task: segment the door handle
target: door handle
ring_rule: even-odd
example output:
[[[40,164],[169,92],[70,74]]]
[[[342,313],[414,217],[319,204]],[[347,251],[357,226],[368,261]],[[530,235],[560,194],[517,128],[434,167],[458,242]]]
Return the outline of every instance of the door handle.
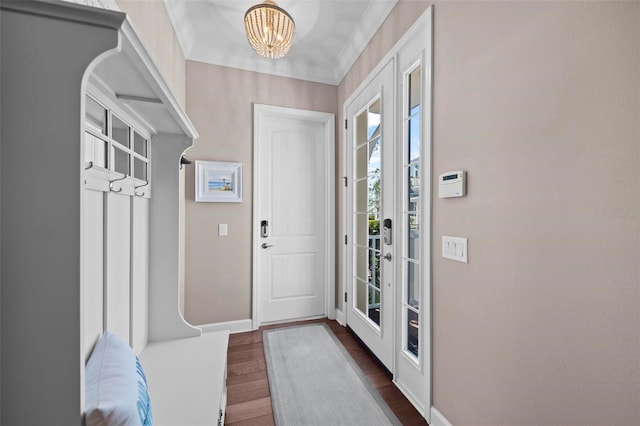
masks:
[[[392,256],[391,253],[388,253],[384,255],[384,259],[388,261],[391,261],[392,260]]]
[[[270,247],[272,247],[274,246],[266,243],[262,243],[261,247],[264,249],[266,249]]]

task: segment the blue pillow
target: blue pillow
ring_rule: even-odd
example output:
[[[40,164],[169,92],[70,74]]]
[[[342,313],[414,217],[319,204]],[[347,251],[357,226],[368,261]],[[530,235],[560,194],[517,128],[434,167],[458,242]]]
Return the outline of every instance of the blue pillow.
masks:
[[[114,334],[108,331],[101,337],[88,360],[85,370],[85,401],[86,425],[119,425],[152,426],[153,422],[152,418],[151,407],[146,378],[141,363],[131,348]]]

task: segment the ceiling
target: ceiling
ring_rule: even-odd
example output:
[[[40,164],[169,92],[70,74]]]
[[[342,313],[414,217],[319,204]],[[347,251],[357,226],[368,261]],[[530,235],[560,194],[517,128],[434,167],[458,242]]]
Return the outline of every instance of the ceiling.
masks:
[[[296,26],[292,48],[285,58],[271,60],[260,57],[249,47],[244,30],[243,18],[246,10],[263,0],[164,0],[170,18],[186,59],[213,64],[293,78],[336,85],[339,83],[396,4],[398,0],[281,0],[277,4],[287,11],[295,21]]]

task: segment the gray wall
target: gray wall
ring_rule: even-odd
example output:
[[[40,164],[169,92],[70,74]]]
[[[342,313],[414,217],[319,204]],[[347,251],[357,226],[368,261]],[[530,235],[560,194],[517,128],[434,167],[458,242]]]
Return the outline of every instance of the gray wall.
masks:
[[[433,176],[450,170],[467,169],[469,196],[459,199],[433,200],[433,349],[433,404],[455,425],[640,424],[640,264],[640,4],[619,2],[442,2],[435,5]],[[340,105],[391,46],[431,2],[401,1],[339,88]],[[469,265],[448,261],[439,256],[441,235],[469,237]]]
[[[80,11],[72,15],[64,6],[45,5],[41,16],[2,9],[1,24],[2,143],[0,151],[2,242],[1,258],[2,266],[1,345],[2,425],[72,425],[81,423],[83,378],[82,372],[80,263],[81,207],[80,175],[81,167],[81,101],[83,97],[82,79],[86,68],[97,55],[118,45],[117,29],[125,16],[118,13],[102,15]],[[66,19],[49,19],[43,16],[48,12],[55,14],[63,10]],[[24,1],[20,7],[40,7]],[[98,27],[84,23],[86,19],[102,26]],[[1,7],[11,7],[6,1]]]

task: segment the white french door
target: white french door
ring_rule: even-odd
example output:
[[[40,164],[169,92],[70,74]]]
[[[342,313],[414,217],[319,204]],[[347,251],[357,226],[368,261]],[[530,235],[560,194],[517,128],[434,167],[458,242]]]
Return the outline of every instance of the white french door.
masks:
[[[396,55],[397,65],[397,120],[398,124],[396,136],[397,142],[398,180],[397,198],[398,232],[397,294],[398,302],[397,322],[398,344],[394,381],[422,415],[429,419],[431,400],[431,233],[431,85],[432,10],[430,7],[417,23],[413,33],[400,48]]]
[[[335,289],[328,284],[333,281],[333,178],[334,114],[259,105],[254,105],[254,152],[254,329],[263,323],[281,322],[305,318],[326,316],[332,312]]]
[[[347,231],[346,282],[347,301],[345,309],[347,323],[389,370],[393,372],[394,348],[393,340],[394,330],[394,228],[395,216],[394,201],[395,187],[394,131],[393,60],[391,59],[346,108],[345,112],[348,124],[346,143],[347,185],[345,226]]]
[[[425,12],[398,42],[357,91],[345,104],[344,113],[348,125],[345,134],[345,173],[348,183],[345,193],[345,230],[348,237],[344,257],[344,285],[347,298],[344,305],[345,321],[393,374],[395,384],[426,419],[430,420],[431,394],[431,137],[433,5]],[[389,239],[385,242],[385,223],[387,219]]]

